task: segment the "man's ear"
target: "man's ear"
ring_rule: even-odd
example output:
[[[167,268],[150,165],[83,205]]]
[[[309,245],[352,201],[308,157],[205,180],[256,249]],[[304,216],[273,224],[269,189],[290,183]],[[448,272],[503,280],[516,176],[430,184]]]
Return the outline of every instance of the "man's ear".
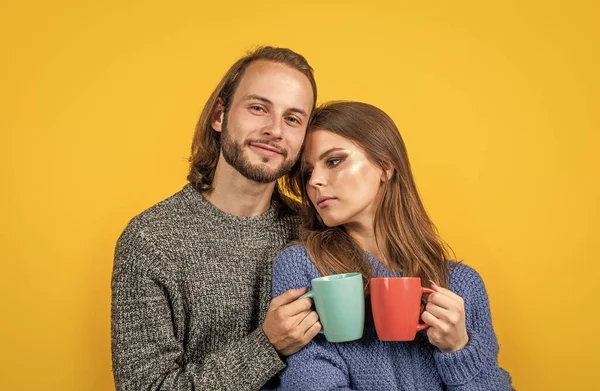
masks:
[[[217,102],[211,115],[211,126],[215,131],[220,132],[222,131],[222,126],[225,113],[225,109],[223,100],[218,97]]]

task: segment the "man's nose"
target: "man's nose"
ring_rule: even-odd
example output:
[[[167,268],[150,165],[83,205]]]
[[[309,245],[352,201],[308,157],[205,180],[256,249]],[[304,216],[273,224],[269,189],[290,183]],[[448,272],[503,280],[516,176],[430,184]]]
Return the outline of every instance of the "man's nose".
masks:
[[[278,139],[282,138],[284,124],[283,123],[283,119],[278,119],[280,120],[275,120],[271,121],[263,127],[262,132],[262,134]]]

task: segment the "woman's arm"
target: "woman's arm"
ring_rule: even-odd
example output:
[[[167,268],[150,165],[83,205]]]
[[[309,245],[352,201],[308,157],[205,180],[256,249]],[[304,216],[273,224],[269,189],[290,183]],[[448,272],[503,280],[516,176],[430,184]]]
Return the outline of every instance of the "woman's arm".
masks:
[[[323,335],[319,335],[305,347],[295,354],[287,358],[287,367],[279,375],[278,383],[274,389],[281,390],[313,390],[318,391],[341,390],[351,390],[348,370],[346,364],[333,344],[328,343]],[[287,248],[276,258],[273,269],[272,294],[274,298],[287,290],[306,286],[310,287],[311,279],[322,276],[310,260],[303,246],[298,245]]]
[[[439,350],[434,355],[438,372],[450,391],[486,391],[490,390],[507,391],[514,390],[511,383],[511,377],[507,372],[498,366],[498,344],[492,323],[488,297],[483,281],[477,272],[468,266],[460,264],[452,268],[450,272],[450,289],[463,299],[466,328],[469,342],[460,350],[445,353]]]

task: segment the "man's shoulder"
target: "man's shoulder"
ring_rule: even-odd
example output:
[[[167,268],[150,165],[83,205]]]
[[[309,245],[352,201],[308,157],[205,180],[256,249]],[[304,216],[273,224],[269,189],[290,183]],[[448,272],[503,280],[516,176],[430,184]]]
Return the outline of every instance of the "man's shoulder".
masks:
[[[188,213],[184,195],[187,185],[182,190],[157,203],[138,214],[129,221],[119,238],[119,242],[144,242],[148,239],[161,233],[171,231],[180,224],[185,214]]]
[[[155,225],[170,224],[179,220],[182,215],[189,214],[189,209],[185,201],[185,193],[189,191],[189,185],[186,185],[179,191],[165,199],[151,206],[134,217],[130,223],[141,225],[147,225],[151,226]]]

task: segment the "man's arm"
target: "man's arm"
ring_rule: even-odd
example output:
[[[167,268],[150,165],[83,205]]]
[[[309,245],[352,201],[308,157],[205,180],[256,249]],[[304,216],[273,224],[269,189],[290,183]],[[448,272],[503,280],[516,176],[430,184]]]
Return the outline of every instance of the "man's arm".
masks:
[[[169,279],[166,271],[154,266],[156,256],[142,238],[132,239],[130,235],[126,245],[121,241],[117,246],[112,284],[112,345],[114,378],[117,390],[221,390],[225,389],[246,390],[257,390],[280,370],[284,368],[284,364],[264,333],[261,326],[242,339],[235,341],[204,357],[201,362],[190,362],[185,355],[185,351],[177,336],[172,319],[172,307],[168,289]]]

